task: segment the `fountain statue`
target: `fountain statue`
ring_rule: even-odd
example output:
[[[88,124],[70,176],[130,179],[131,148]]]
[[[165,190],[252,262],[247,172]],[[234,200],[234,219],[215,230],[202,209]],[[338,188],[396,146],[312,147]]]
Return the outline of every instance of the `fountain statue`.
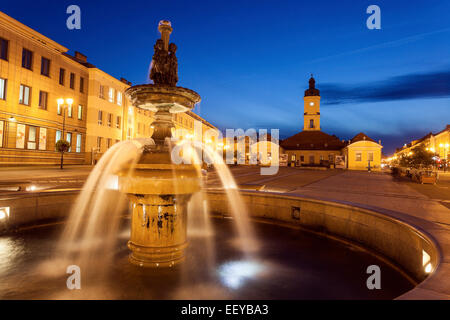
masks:
[[[120,191],[126,193],[132,204],[131,234],[128,246],[131,251],[129,261],[136,265],[146,267],[170,267],[182,261],[184,257],[184,250],[187,245],[187,204],[192,194],[200,190],[200,178],[197,168],[193,165],[182,164],[174,165],[171,160],[171,142],[173,123],[171,114],[189,111],[200,101],[200,96],[194,91],[176,86],[178,79],[178,65],[176,55],[176,45],[169,42],[169,37],[172,31],[171,22],[163,20],[159,24],[158,28],[162,37],[156,41],[150,76],[154,83],[134,86],[127,89],[125,93],[135,107],[141,108],[155,112],[155,119],[152,125],[154,129],[152,137],[154,143],[145,145],[140,160],[130,168],[123,168],[119,174],[119,185]]]

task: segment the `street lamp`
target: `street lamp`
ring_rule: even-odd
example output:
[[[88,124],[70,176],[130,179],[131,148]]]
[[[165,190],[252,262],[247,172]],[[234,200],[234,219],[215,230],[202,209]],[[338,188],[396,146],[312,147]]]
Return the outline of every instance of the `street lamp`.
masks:
[[[65,134],[65,116],[66,112],[65,111],[67,107],[70,107],[71,108],[73,103],[73,99],[71,98],[67,98],[64,102],[64,99],[63,98],[59,98],[58,100],[57,98],[58,108],[58,112],[59,114],[62,106],[63,117],[63,121],[62,130],[61,140],[65,140],[64,136]],[[61,170],[63,167],[63,158],[64,152],[61,152]],[[65,102],[68,104],[64,105],[64,103]]]

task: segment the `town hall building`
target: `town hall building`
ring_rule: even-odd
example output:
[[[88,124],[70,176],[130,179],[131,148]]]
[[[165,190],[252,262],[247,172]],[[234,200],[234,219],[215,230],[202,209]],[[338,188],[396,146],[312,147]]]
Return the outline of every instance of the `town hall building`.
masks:
[[[320,96],[320,92],[315,86],[315,79],[311,76],[309,83],[309,88],[305,91],[304,100],[303,130],[296,134],[280,142],[281,152],[288,155],[288,166],[294,166],[333,167],[336,165],[352,170],[367,170],[368,167],[375,170],[379,170],[381,162],[381,152],[382,146],[380,140],[378,143],[363,133],[359,133],[352,139],[348,141],[340,140],[337,136],[327,134],[321,130]]]

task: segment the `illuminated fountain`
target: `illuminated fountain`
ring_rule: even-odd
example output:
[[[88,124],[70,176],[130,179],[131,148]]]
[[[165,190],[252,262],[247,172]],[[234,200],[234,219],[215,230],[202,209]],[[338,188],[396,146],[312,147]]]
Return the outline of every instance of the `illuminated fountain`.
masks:
[[[194,165],[184,164],[176,165],[172,163],[170,141],[173,126],[171,114],[184,112],[193,108],[200,100],[200,96],[194,91],[176,86],[178,79],[177,72],[176,45],[168,42],[172,29],[169,21],[161,21],[159,27],[162,37],[156,41],[150,76],[154,84],[137,85],[130,88],[125,92],[134,106],[155,112],[154,131],[152,137],[154,144],[145,145],[141,158],[130,175],[123,174],[129,170],[122,171],[119,180],[120,190],[127,194],[132,204],[131,240],[127,243],[131,251],[130,260],[133,264],[141,266],[171,266],[181,261],[184,256],[184,250],[187,245],[187,204],[192,194],[200,190],[200,178]]]

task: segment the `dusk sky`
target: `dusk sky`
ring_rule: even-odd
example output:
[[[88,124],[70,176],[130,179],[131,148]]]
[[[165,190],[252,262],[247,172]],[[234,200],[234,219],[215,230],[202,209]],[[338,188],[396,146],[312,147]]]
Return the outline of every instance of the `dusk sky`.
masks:
[[[0,10],[70,49],[71,54],[76,50],[88,55],[88,61],[117,78],[123,77],[135,84],[146,83],[155,40],[160,37],[156,26],[161,19],[171,20],[174,31],[170,39],[178,45],[179,85],[197,91],[202,97],[202,102],[194,111],[219,128],[279,128],[281,138],[285,138],[301,130],[303,125],[303,92],[307,88],[309,76],[313,73],[322,98],[321,111],[321,127],[326,133],[335,134],[342,139],[348,139],[362,131],[377,141],[381,139],[387,155],[408,141],[443,129],[450,121],[450,1],[401,1],[397,0],[381,1],[346,0],[334,1],[277,1],[273,0],[231,1],[102,1],[23,1],[3,1]],[[82,30],[67,30],[66,25],[66,8],[72,4],[80,5],[82,14]],[[381,30],[369,30],[366,26],[367,6],[377,4],[381,9]]]

